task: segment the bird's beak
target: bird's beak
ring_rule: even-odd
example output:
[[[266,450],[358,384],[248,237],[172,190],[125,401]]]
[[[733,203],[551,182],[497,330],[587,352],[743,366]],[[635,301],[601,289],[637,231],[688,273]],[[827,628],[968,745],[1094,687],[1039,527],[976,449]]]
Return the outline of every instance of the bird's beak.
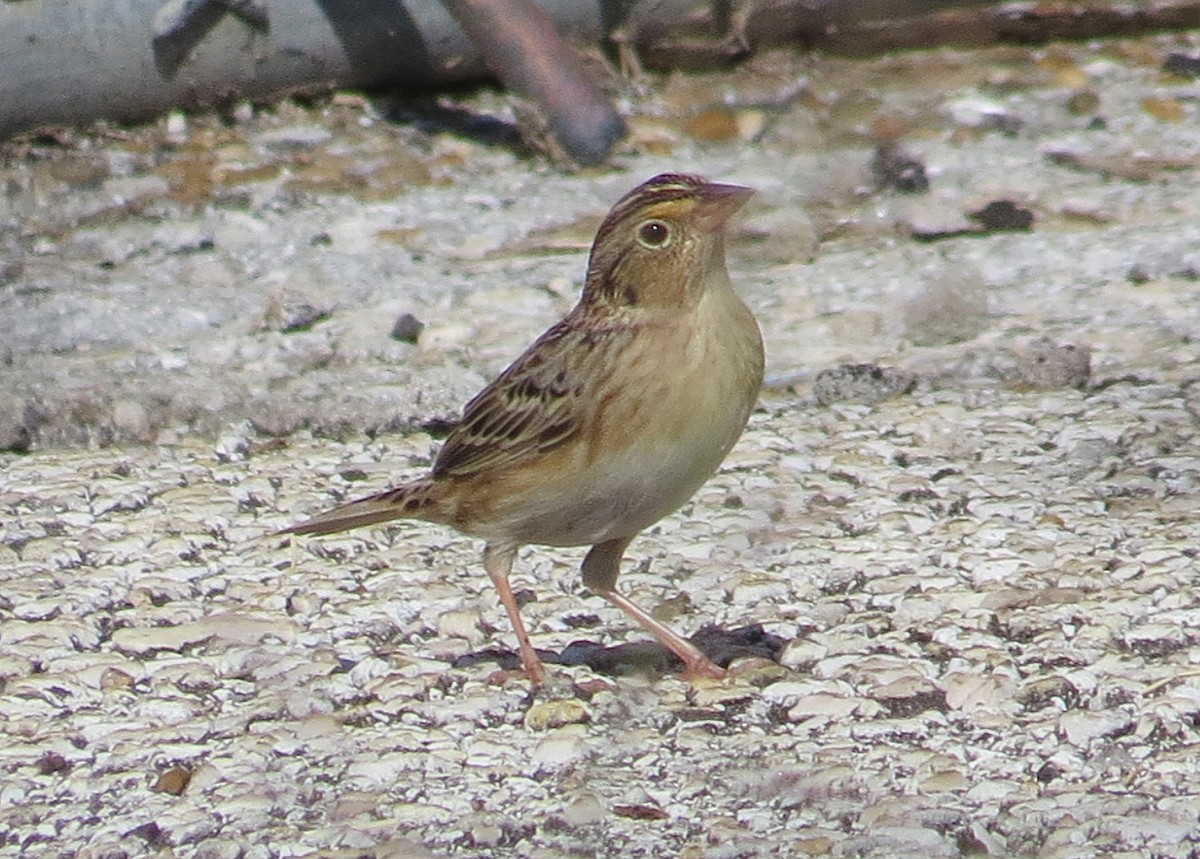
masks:
[[[711,233],[723,226],[732,215],[743,206],[750,197],[755,193],[753,189],[744,186],[712,183],[708,183],[697,189],[698,203],[693,215],[699,231]]]

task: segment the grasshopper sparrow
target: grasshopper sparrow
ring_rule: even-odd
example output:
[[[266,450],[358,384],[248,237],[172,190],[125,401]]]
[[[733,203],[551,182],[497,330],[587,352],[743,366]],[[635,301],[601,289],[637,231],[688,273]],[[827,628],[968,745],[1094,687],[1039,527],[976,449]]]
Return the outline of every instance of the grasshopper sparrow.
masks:
[[[591,546],[580,571],[587,587],[636,619],[683,661],[686,675],[722,676],[724,672],[694,646],[629,601],[615,588],[623,552],[638,533],[680,507],[714,472],[743,431],[761,385],[764,359],[757,321],[732,289],[724,258],[724,224],[754,192],[745,187],[711,183],[692,175],[660,174],[620,199],[601,224],[594,242],[580,302],[467,405],[427,476],[387,491],[348,503],[288,528],[281,533],[320,535],[403,517],[444,524],[486,542],[483,561],[516,632],[525,673],[536,683],[546,676],[520,617],[508,577],[520,545]]]

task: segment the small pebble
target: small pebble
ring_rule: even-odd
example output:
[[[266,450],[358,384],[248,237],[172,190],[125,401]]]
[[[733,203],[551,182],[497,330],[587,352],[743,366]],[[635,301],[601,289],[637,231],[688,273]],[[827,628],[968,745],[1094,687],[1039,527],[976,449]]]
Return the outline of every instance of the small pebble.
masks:
[[[872,173],[879,188],[899,191],[903,193],[923,193],[929,190],[929,180],[923,163],[903,150],[899,145],[893,142],[888,142],[877,147],[870,165]]]
[[[390,333],[391,338],[400,342],[416,344],[422,331],[425,327],[424,323],[410,313],[405,313],[397,318]]]
[[[1032,227],[1035,219],[1032,211],[1009,200],[998,200],[990,202],[980,210],[968,213],[970,217],[978,223],[988,232],[1027,231]]]
[[[544,731],[572,724],[587,722],[591,717],[587,707],[583,702],[576,699],[557,699],[536,703],[526,712],[524,720],[526,727],[535,731]]]
[[[821,405],[828,406],[834,403],[852,403],[873,404],[911,392],[917,381],[915,375],[900,369],[869,364],[847,364],[821,371],[814,381],[814,396]]]

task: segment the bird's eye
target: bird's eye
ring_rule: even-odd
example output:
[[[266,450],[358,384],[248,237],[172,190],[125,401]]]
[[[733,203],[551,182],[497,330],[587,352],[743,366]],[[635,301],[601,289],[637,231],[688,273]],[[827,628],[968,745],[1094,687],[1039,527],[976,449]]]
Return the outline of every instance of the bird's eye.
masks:
[[[640,226],[637,234],[639,243],[648,248],[653,249],[661,248],[667,245],[671,236],[670,228],[661,220],[648,220]]]

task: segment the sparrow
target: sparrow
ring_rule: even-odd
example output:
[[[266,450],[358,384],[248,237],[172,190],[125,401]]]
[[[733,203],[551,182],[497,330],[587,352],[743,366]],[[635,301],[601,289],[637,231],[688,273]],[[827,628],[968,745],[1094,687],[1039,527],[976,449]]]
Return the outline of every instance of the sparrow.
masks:
[[[442,524],[486,542],[482,560],[515,631],[524,672],[533,683],[543,682],[546,673],[521,619],[509,578],[519,548],[527,543],[554,547],[591,546],[580,568],[585,586],[634,618],[683,662],[685,678],[725,674],[695,646],[629,600],[616,586],[623,554],[636,535],[682,506],[715,471],[741,435],[761,388],[764,366],[762,339],[755,318],[731,286],[725,260],[725,224],[753,193],[748,187],[710,182],[693,174],[663,173],[622,196],[602,222],[591,250],[579,303],[465,406],[462,417],[442,446],[427,476],[340,506],[282,530],[283,534],[320,535],[407,518]]]

